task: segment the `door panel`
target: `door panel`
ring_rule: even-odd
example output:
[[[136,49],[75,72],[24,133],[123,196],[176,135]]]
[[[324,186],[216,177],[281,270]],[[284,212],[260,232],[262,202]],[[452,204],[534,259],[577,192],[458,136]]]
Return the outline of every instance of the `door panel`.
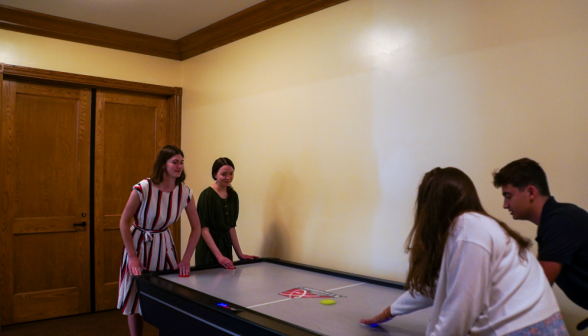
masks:
[[[77,288],[63,288],[54,290],[40,291],[32,293],[28,293],[16,294],[14,298],[14,323],[52,318],[56,316],[76,315],[79,311],[77,301],[79,301],[79,292]]]
[[[131,192],[133,185],[150,175],[155,158],[160,148],[166,145],[167,130],[169,126],[168,102],[166,98],[154,96],[119,93],[99,90],[96,95],[95,178],[95,238],[96,310],[115,309],[117,301],[120,259],[122,255],[123,245],[119,227],[120,217]]]
[[[6,271],[0,291],[2,323],[9,324],[81,313],[90,312],[90,255],[89,226],[73,226],[88,219],[89,210],[90,146],[90,90],[12,81],[4,81],[2,93],[2,144],[0,148],[0,189],[3,212],[1,221],[2,237],[6,237],[6,249],[2,251],[2,266]]]

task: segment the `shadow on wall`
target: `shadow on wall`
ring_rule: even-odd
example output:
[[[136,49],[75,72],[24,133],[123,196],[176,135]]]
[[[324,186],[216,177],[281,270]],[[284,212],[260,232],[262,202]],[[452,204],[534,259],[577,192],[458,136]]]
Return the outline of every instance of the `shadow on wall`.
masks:
[[[377,174],[370,171],[378,165],[365,164],[369,161],[356,162],[345,159],[346,165],[332,160],[321,166],[319,156],[310,150],[304,152],[296,162],[289,161],[283,162],[269,173],[269,188],[266,193],[263,205],[261,255],[265,257],[274,257],[304,263],[352,272],[369,274],[371,252],[374,208],[380,194],[378,185],[372,180],[366,180],[362,177]],[[345,167],[340,169],[335,169],[331,167]]]
[[[299,246],[301,234],[304,230],[303,226],[307,218],[301,218],[308,212],[301,209],[301,205],[297,200],[301,193],[299,186],[301,182],[291,170],[286,169],[274,173],[270,180],[270,188],[266,197],[263,216],[263,226],[262,228],[264,240],[262,244],[261,255],[267,257],[275,257],[291,261],[293,254],[292,246]]]

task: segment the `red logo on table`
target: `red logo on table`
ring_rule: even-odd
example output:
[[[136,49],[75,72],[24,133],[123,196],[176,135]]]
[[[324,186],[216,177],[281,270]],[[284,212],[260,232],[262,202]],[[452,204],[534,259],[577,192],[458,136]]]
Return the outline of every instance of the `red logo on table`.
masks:
[[[298,287],[293,289],[279,293],[279,295],[285,296],[291,298],[335,298],[346,297],[344,296],[316,289],[305,287]]]

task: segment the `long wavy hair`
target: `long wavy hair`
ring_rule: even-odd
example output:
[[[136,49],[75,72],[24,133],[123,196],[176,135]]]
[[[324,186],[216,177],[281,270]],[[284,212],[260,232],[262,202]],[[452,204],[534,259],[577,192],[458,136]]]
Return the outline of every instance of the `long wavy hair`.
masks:
[[[163,181],[165,169],[164,167],[169,159],[178,154],[184,156],[183,152],[178,147],[171,145],[167,145],[161,149],[154,164],[152,173],[150,178],[154,184],[159,184]],[[185,181],[186,175],[183,169],[180,177],[176,178],[175,184],[178,185]]]
[[[526,250],[532,243],[504,223],[491,216],[483,209],[474,184],[468,176],[457,168],[449,167],[447,168],[436,168],[425,174],[418,190],[414,224],[406,241],[405,248],[409,256],[409,270],[406,282],[406,288],[412,295],[416,292],[434,299],[436,286],[439,275],[443,254],[447,240],[452,230],[456,218],[467,212],[475,212],[493,218],[518,245],[520,258],[526,259]]]

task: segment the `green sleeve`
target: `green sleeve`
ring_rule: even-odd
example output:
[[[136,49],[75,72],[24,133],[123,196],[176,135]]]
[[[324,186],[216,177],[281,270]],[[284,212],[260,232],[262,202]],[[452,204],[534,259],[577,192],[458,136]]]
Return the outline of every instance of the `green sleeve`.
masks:
[[[211,223],[213,214],[213,202],[207,187],[199,196],[197,206],[197,211],[200,221],[201,227],[209,227]]]
[[[236,223],[239,215],[239,199],[237,193],[235,192],[236,203],[235,208],[236,206],[235,215],[235,225],[236,227]]]

